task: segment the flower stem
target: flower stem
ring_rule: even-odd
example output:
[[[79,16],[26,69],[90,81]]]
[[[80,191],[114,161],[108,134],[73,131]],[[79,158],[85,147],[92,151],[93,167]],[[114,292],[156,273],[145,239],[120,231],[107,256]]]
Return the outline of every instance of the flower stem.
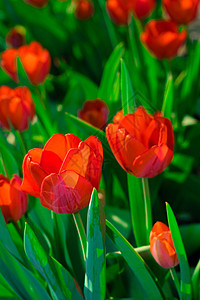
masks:
[[[146,229],[147,239],[149,239],[150,234],[152,227],[152,217],[151,204],[149,188],[148,179],[146,178],[142,178],[143,191],[144,195],[144,201],[145,213],[145,217]]]
[[[20,132],[16,132],[18,141],[22,150],[24,157],[27,153],[27,151],[25,141],[22,133]]]
[[[87,245],[86,238],[86,234],[84,226],[79,212],[71,214],[73,215],[74,220],[77,230],[79,236],[82,249],[84,261],[86,261],[86,253]]]
[[[170,271],[171,276],[174,283],[179,296],[180,298],[180,287],[178,278],[176,272],[174,268],[171,268]]]

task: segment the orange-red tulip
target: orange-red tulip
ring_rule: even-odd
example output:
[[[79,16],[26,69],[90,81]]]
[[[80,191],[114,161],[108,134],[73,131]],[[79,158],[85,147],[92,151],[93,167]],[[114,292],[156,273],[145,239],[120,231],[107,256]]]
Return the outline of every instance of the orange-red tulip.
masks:
[[[172,125],[169,119],[162,117],[160,112],[155,113],[153,116],[147,113],[143,107],[138,107],[134,114],[130,114],[126,115],[116,123],[110,123],[106,129],[106,135],[113,154],[123,169],[127,172],[134,175],[139,178],[151,178],[162,172],[170,163],[173,157],[174,139],[174,135]]]
[[[179,49],[185,41],[186,39],[187,34],[185,30],[179,32],[177,25],[173,21],[157,20],[152,20],[145,26],[145,30],[141,37],[142,42],[146,45],[149,50],[159,59],[170,59],[176,56]]]
[[[19,25],[18,25],[14,27],[10,29],[10,30],[6,36],[6,43],[8,46],[9,47],[14,48],[18,48],[23,45],[24,45],[26,41],[25,34],[26,36],[26,31],[24,27]]]
[[[177,23],[178,24],[187,24],[191,22],[196,18],[198,10],[199,0],[175,0],[177,1],[171,0],[163,0],[163,5],[171,19]]]
[[[103,151],[101,143],[97,137],[92,136],[83,141],[71,133],[66,135],[58,134],[54,134],[49,140],[42,150],[38,148],[30,150],[23,160],[23,178],[22,189],[28,193],[36,197],[40,197],[42,205],[55,212],[60,213],[73,213],[87,206],[89,203],[92,191],[94,187],[98,190],[100,181],[103,158]]]
[[[90,19],[93,16],[94,12],[94,6],[91,0],[77,0],[76,2],[75,17],[78,19],[83,21],[86,20]]]
[[[26,3],[31,5],[37,8],[42,8],[47,5],[48,1],[49,0],[24,0]]]
[[[4,128],[10,129],[10,124],[19,131],[23,131],[27,129],[29,125],[29,123],[33,118],[35,114],[35,108],[33,100],[30,91],[27,87],[18,87],[15,89],[5,86],[0,86],[0,122],[1,126],[6,127]]]
[[[78,113],[78,117],[96,127],[100,129],[104,129],[106,125],[108,120],[108,116],[109,112],[108,107],[106,103],[100,99],[96,99],[94,100],[87,100],[84,104],[82,110],[79,110]]]
[[[0,207],[4,218],[6,223],[7,223],[13,220],[13,221],[17,222],[27,210],[28,202],[28,198],[26,193],[21,190],[21,186],[22,180],[17,176],[19,175],[13,175],[12,179],[9,181],[6,177],[1,174],[0,175]]]
[[[106,4],[107,5],[107,9],[110,16],[114,23],[118,25],[127,25],[129,21],[131,13],[135,16],[140,19],[144,19],[145,18],[151,14],[155,6],[155,0],[108,0]]]
[[[150,234],[150,250],[152,255],[158,264],[164,268],[168,269],[171,268],[175,267],[179,262],[175,249],[170,230],[168,226],[160,222],[156,222],[154,225]]]
[[[34,41],[29,44],[31,45],[24,45],[17,49],[8,49],[1,54],[1,65],[3,69],[14,81],[18,82],[17,67],[17,55],[20,59],[26,72],[28,77],[32,84],[37,85],[43,83],[46,77],[49,73],[51,65],[51,59],[48,50],[42,48],[40,43]]]

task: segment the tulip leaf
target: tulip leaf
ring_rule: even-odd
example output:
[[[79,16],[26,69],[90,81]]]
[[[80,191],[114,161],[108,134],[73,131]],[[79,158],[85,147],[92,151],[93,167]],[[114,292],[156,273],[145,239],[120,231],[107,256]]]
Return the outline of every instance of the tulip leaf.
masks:
[[[123,110],[125,115],[129,113],[133,113],[135,111],[134,94],[128,71],[126,67],[126,65],[122,58],[121,61],[121,90],[122,108]]]
[[[81,295],[78,291],[74,280],[70,273],[57,261],[53,258],[48,255],[42,247],[39,242],[36,236],[30,226],[26,223],[24,236],[24,240],[25,250],[27,255],[31,262],[34,266],[49,284],[53,299],[82,299]]]
[[[19,57],[17,57],[17,69],[19,81],[20,85],[22,85],[26,86],[30,88],[31,87],[31,83],[28,77],[26,72],[25,71],[21,61]]]
[[[90,203],[88,211],[87,226],[87,243],[86,266],[85,282],[84,289],[84,293],[86,300],[104,300],[106,291],[106,282],[105,273],[106,269],[105,262],[105,217],[103,209],[99,201],[98,196],[96,189],[94,189],[92,194]]]
[[[144,299],[163,299],[162,291],[160,289],[158,283],[156,283],[157,279],[158,278],[155,278],[153,274],[148,267],[145,262],[132,246],[121,234],[110,222],[106,220],[106,227],[107,225],[106,231],[108,235],[122,255],[126,261],[128,265],[140,283],[144,291]]]
[[[104,70],[101,81],[98,93],[98,98],[99,98],[107,102],[111,102],[116,99],[111,99],[112,94],[113,90],[113,85],[115,81],[120,65],[120,60],[122,57],[124,53],[124,46],[121,42],[114,50],[108,60],[104,68]]]
[[[147,236],[146,225],[145,210],[144,195],[142,185],[142,181],[141,179],[129,174],[127,174],[128,184],[129,197],[130,205],[130,209],[132,222],[134,235],[136,243],[138,247],[146,245],[149,243],[149,236]]]
[[[167,80],[165,90],[163,102],[162,108],[162,112],[164,116],[165,117],[171,119],[171,115],[173,106],[173,88],[174,90],[173,78],[171,74],[169,74]]]
[[[1,230],[0,235],[0,241],[5,248],[14,256],[19,260],[21,261],[22,260],[18,250],[13,241],[8,230],[8,228],[3,217],[1,210],[0,211],[0,226]]]
[[[200,299],[200,259],[193,273],[192,278],[192,287],[193,295],[193,299]]]
[[[8,143],[4,143],[6,142],[0,136],[0,160],[2,160],[2,165],[4,166],[5,170],[5,171],[9,177],[11,180],[11,178],[13,174],[19,174],[18,166],[16,161],[14,157],[11,153],[11,151]]]
[[[39,281],[35,278],[31,272],[27,269],[16,259],[11,255],[3,245],[0,241],[0,271],[3,276],[5,279],[21,299],[31,299],[36,300],[36,299],[40,300],[45,299],[50,300],[51,298],[50,297],[44,288]]]
[[[175,248],[179,260],[181,276],[180,281],[181,281],[180,290],[181,299],[188,299],[188,300],[192,298],[191,291],[191,276],[189,267],[187,257],[178,226],[175,216],[169,204],[167,202],[166,204],[166,208],[167,212],[168,222]]]

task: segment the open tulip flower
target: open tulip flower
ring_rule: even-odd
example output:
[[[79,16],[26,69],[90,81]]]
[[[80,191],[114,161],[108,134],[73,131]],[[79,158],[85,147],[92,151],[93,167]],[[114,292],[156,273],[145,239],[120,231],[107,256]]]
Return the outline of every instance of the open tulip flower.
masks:
[[[84,104],[82,109],[78,111],[78,117],[83,120],[100,129],[104,129],[106,125],[108,120],[108,116],[109,112],[108,107],[106,103],[100,99],[97,99],[93,100],[87,100]]]
[[[173,21],[165,20],[152,20],[145,26],[145,30],[141,37],[142,42],[146,45],[149,50],[159,59],[171,59],[175,57],[176,56],[179,49],[183,44],[185,42],[187,34],[185,30],[179,32],[177,25]]]
[[[26,3],[31,5],[37,8],[42,8],[47,5],[48,1],[49,0],[24,0]]]
[[[150,250],[152,255],[158,264],[162,267],[167,269],[175,267],[179,262],[175,249],[171,234],[169,227],[161,222],[156,222],[154,225],[150,234]]]
[[[110,123],[106,129],[106,135],[111,149],[117,160],[124,170],[129,173],[134,175],[139,178],[151,178],[162,172],[170,163],[173,157],[174,139],[174,135],[172,125],[169,119],[162,117],[161,112],[156,112],[153,116],[147,113],[143,107],[138,107],[134,114],[128,114],[119,119],[118,123]]]
[[[199,0],[175,0],[177,1],[171,0],[163,0],[163,5],[171,19],[177,23],[178,24],[187,24],[191,22],[196,18],[198,10]]]
[[[76,18],[83,21],[86,20],[90,19],[93,16],[94,12],[94,6],[91,0],[76,0],[76,4],[75,15]]]
[[[43,83],[46,77],[49,73],[51,65],[51,59],[48,50],[42,48],[41,44],[37,42],[33,41],[28,45],[24,45],[16,49],[8,49],[1,54],[1,64],[2,68],[14,81],[18,82],[17,65],[17,55],[20,59],[29,79],[33,85],[37,85]]]
[[[27,87],[17,87],[15,90],[7,86],[0,86],[0,122],[1,126],[10,129],[10,124],[17,130],[21,132],[27,129],[29,125],[29,123],[33,118],[35,114],[35,107],[30,91]]]
[[[60,213],[73,213],[87,206],[89,203],[92,191],[94,187],[98,190],[100,181],[103,158],[103,151],[101,143],[97,137],[92,136],[83,141],[71,133],[66,135],[58,134],[54,134],[49,140],[44,147],[44,149],[33,149],[28,152],[23,161],[23,178],[22,189],[28,193],[36,197],[40,197],[42,205],[55,212]]]
[[[0,174],[0,207],[4,218],[6,223],[8,223],[13,220],[15,222],[17,222],[23,215],[27,210],[28,202],[28,198],[26,193],[21,190],[21,185],[22,181],[19,177],[18,175],[13,175],[12,179],[9,181],[4,175]]]

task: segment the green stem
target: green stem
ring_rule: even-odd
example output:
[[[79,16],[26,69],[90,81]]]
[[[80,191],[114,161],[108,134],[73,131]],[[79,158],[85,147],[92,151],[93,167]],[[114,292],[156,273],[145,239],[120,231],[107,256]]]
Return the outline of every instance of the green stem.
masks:
[[[143,191],[144,195],[144,199],[145,215],[145,221],[146,229],[147,239],[149,239],[150,234],[152,227],[152,216],[151,205],[150,194],[149,189],[148,178],[142,178]]]
[[[13,221],[13,223],[12,221],[13,225],[21,238],[23,239],[23,232],[18,223]]]
[[[0,152],[0,157],[1,161],[4,171],[6,177],[9,178],[9,175],[6,168],[5,164],[3,160],[3,158]]]
[[[86,235],[85,229],[79,212],[71,214],[73,215],[74,220],[77,230],[79,236],[82,249],[84,261],[86,261],[86,252],[87,248]]]
[[[171,268],[170,271],[171,276],[174,283],[179,296],[180,298],[180,287],[178,278],[176,272],[174,268]]]
[[[19,143],[22,150],[24,157],[27,153],[26,144],[22,133],[20,132],[16,132],[18,140]]]

